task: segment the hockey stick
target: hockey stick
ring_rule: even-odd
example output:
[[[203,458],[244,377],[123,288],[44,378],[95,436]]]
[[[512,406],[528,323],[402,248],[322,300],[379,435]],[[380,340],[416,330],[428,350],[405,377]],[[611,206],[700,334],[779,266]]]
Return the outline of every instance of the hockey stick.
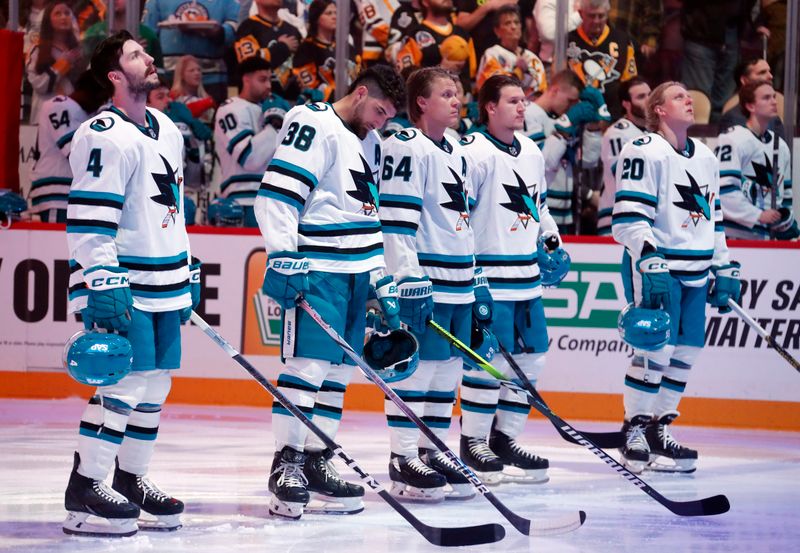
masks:
[[[800,363],[786,350],[782,347],[778,345],[774,338],[763,329],[754,319],[750,317],[744,309],[732,299],[728,299],[728,305],[750,326],[779,354],[796,370],[800,371]]]
[[[779,138],[777,132],[773,131],[774,136],[773,143],[772,169],[771,173],[770,202],[771,209],[777,210],[777,190],[778,184]],[[773,224],[770,227],[770,238],[775,240],[776,233]]]
[[[331,439],[316,425],[293,403],[255,368],[217,332],[213,329],[196,313],[192,311],[191,320],[196,325],[240,365],[286,409],[302,423],[349,466],[362,480],[431,543],[440,546],[460,546],[493,543],[502,539],[505,535],[505,530],[500,524],[485,524],[476,526],[444,528],[426,525],[418,519],[392,496],[388,492],[384,487],[365,471],[336,443]]]
[[[356,352],[320,315],[301,295],[296,304],[310,315],[331,339],[339,345],[361,370],[366,377],[380,388],[380,389],[421,431],[458,469],[461,474],[522,534],[538,536],[555,535],[575,530],[582,525],[586,517],[583,511],[549,520],[541,521],[532,521],[516,514],[505,506],[483,483],[475,474],[420,418],[375,372]]]
[[[702,499],[682,502],[668,499],[622,465],[569,424],[559,417],[543,403],[532,396],[528,396],[530,404],[551,421],[555,425],[571,436],[579,443],[596,455],[623,477],[675,514],[681,516],[707,516],[725,513],[731,508],[726,496],[718,495]],[[502,373],[495,368],[453,335],[432,320],[429,324],[455,347],[465,354],[476,365],[499,379],[506,380]],[[523,394],[528,392],[522,388],[514,385],[519,392]]]

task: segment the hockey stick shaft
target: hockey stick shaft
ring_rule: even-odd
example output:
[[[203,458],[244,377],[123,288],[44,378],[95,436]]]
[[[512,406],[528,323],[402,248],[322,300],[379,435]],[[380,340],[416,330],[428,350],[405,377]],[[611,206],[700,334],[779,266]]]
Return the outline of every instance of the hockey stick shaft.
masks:
[[[292,402],[276,387],[267,379],[218,333],[205,322],[196,312],[192,312],[191,320],[197,326],[241,366],[285,408],[337,455],[374,491],[431,543],[442,546],[452,546],[473,545],[497,542],[505,536],[504,528],[496,524],[487,524],[469,527],[447,528],[432,527],[423,523],[402,505],[378,482],[357,464],[355,460],[316,425]]]
[[[684,502],[674,501],[665,497],[622,465],[569,424],[559,417],[545,404],[538,400],[533,396],[529,396],[529,403],[554,424],[572,437],[580,444],[588,449],[627,480],[675,514],[682,516],[706,516],[720,514],[728,511],[730,507],[728,500],[723,494],[703,499]],[[478,366],[498,378],[505,380],[501,372],[446,330],[432,320],[429,324],[451,343],[455,347],[465,354]]]
[[[367,378],[380,388],[384,395],[392,401],[401,411],[405,416],[409,418],[432,443],[438,449],[454,464],[462,475],[519,531],[527,536],[533,533],[552,534],[573,530],[581,526],[585,518],[585,513],[581,512],[575,517],[564,523],[537,525],[531,521],[516,514],[506,507],[485,485],[477,476],[422,420],[375,372],[352,347],[349,343],[334,330],[308,302],[304,297],[300,296],[296,304],[307,313],[323,330],[334,342],[338,344],[360,369]]]
[[[771,179],[772,181],[770,189],[770,205],[771,209],[775,210],[778,208],[777,203],[777,192],[779,171],[778,167],[779,151],[779,138],[777,132],[773,131],[773,147],[772,164]],[[775,240],[775,231],[774,226],[770,226],[770,238]]]
[[[800,364],[789,352],[779,345],[773,337],[751,317],[747,313],[737,302],[729,298],[728,305],[750,326],[782,357],[796,370],[800,371]]]

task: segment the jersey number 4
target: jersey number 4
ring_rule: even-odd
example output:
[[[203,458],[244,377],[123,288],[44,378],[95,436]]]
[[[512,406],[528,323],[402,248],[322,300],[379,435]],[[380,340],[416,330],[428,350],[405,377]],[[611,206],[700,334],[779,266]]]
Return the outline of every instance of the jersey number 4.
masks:
[[[103,167],[101,164],[101,151],[98,147],[91,150],[87,167],[87,172],[91,172],[92,176],[96,178],[100,176],[101,171]]]

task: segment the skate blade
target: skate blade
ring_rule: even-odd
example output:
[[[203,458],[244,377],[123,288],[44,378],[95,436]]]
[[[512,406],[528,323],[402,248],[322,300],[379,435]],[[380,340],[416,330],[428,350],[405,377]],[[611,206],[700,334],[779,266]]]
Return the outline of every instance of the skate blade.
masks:
[[[657,455],[651,455],[649,462],[644,469],[651,472],[677,474],[689,474],[694,473],[697,469],[696,464],[696,459],[691,459],[677,460]]]
[[[182,525],[180,514],[175,515],[161,515],[159,516],[153,515],[153,518],[148,517],[144,518],[140,517],[138,523],[140,531],[157,532],[171,532],[180,529]]]
[[[644,469],[648,462],[643,461],[629,460],[623,457],[622,462],[623,466],[632,473],[637,475],[642,473]]]
[[[310,502],[304,509],[305,514],[344,515],[350,515],[359,513],[364,510],[363,496],[346,498],[335,498],[322,494],[312,493]]]
[[[473,470],[473,471],[484,484],[488,486],[495,486],[500,484],[503,480],[503,471],[487,472],[481,472]]]
[[[547,469],[521,469],[517,467],[510,466],[506,466],[501,474],[502,474],[502,483],[536,484],[543,484],[549,482],[549,477],[547,474]]]
[[[124,537],[129,537],[135,535],[139,528],[136,519],[106,519],[92,515],[88,513],[69,511],[67,517],[62,526],[63,533],[70,535],[97,537],[109,537],[113,538]]]
[[[292,520],[296,520],[300,519],[304,511],[304,504],[299,502],[283,502],[272,496],[268,509],[269,514],[274,517],[284,518]]]
[[[445,500],[465,501],[474,498],[476,494],[474,486],[468,483],[461,484],[448,484],[444,492],[444,496]]]
[[[438,503],[444,501],[445,497],[444,492],[444,488],[430,488],[428,489],[412,487],[398,482],[393,482],[389,493],[398,500],[411,503]]]

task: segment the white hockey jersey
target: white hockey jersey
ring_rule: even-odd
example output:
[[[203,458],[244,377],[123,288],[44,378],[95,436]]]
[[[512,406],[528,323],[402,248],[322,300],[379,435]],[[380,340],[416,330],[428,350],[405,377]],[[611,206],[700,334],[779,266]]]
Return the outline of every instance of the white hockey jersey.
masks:
[[[398,282],[408,276],[429,276],[433,285],[433,300],[440,303],[469,303],[474,301],[473,287],[474,269],[474,240],[469,215],[469,199],[471,195],[467,162],[462,146],[446,134],[440,142],[433,141],[417,128],[400,130],[383,143],[384,158],[381,177],[380,216],[384,234],[387,270]]]
[[[178,129],[165,114],[148,108],[146,113],[147,127],[140,126],[112,105],[81,125],[74,135],[70,163],[74,178],[70,191],[67,218],[67,239],[70,251],[70,303],[72,311],[84,309],[88,292],[83,281],[83,271],[96,266],[119,266],[129,269],[130,286],[135,308],[150,312],[171,311],[191,306],[189,275],[190,252],[183,211],[183,172],[182,165],[183,139]]]
[[[616,174],[617,190],[612,219],[612,229],[615,240],[625,246],[634,263],[639,259],[645,242],[649,243],[665,256],[672,276],[689,286],[701,286],[707,282],[710,265],[723,265],[730,261],[722,225],[722,211],[719,198],[718,163],[711,150],[699,141],[688,138],[685,152],[678,152],[659,134],[649,133],[624,145],[617,163]]]
[[[359,19],[362,29],[362,57],[365,62],[372,63],[384,60],[384,52],[389,44],[400,40],[400,29],[393,29],[390,25],[393,16],[399,5],[399,0],[355,0]]]
[[[383,240],[378,212],[377,170],[380,165],[380,137],[372,130],[363,142],[338,115],[330,104],[320,102],[292,108],[288,113],[277,139],[279,144],[263,178],[255,204],[255,212],[268,254],[284,250],[301,252],[310,260],[310,270],[355,274],[383,267]]]
[[[217,110],[214,125],[214,136],[215,152],[220,164],[219,182],[215,183],[220,196],[234,200],[244,206],[253,206],[265,171],[277,145],[277,131],[270,125],[264,125],[261,107],[238,96],[227,99]]]
[[[616,190],[615,172],[617,160],[625,144],[631,140],[645,134],[645,130],[637,126],[634,122],[622,117],[609,127],[603,135],[601,149],[601,158],[603,166],[603,188],[599,203],[597,231],[598,235],[611,235],[611,220]]]
[[[538,104],[530,102],[525,111],[526,133],[541,149],[544,156],[548,189],[547,202],[552,216],[558,225],[565,226],[573,223],[573,167],[574,159],[570,159],[567,140],[555,132],[555,124],[558,118],[550,115]],[[584,130],[582,134],[581,154],[583,166],[587,168],[596,166],[599,160],[602,136],[600,132]]]
[[[537,145],[521,133],[516,133],[513,144],[505,144],[483,131],[468,134],[462,142],[469,167],[475,202],[470,211],[470,224],[474,232],[476,265],[482,267],[495,300],[514,301],[531,299],[542,295],[537,250],[537,238],[542,230],[557,232],[557,226],[549,212],[546,201],[547,191],[545,176],[544,159]]]
[[[72,173],[69,163],[69,159],[74,132],[89,117],[78,103],[68,96],[56,96],[41,104],[38,117],[37,144],[38,158],[32,170],[32,180],[29,197],[30,212],[37,213],[53,209],[66,210],[69,191],[72,180]]]
[[[720,177],[720,191],[724,216],[725,233],[729,238],[752,239],[768,239],[770,234],[768,227],[758,222],[758,218],[763,210],[772,208],[772,197],[773,161],[775,153],[775,140],[778,140],[777,181],[774,187],[776,198],[776,208],[784,207],[792,209],[792,186],[790,152],[787,143],[770,131],[766,131],[763,136],[758,136],[745,126],[733,126],[719,136],[718,145],[715,152],[719,161]]]

